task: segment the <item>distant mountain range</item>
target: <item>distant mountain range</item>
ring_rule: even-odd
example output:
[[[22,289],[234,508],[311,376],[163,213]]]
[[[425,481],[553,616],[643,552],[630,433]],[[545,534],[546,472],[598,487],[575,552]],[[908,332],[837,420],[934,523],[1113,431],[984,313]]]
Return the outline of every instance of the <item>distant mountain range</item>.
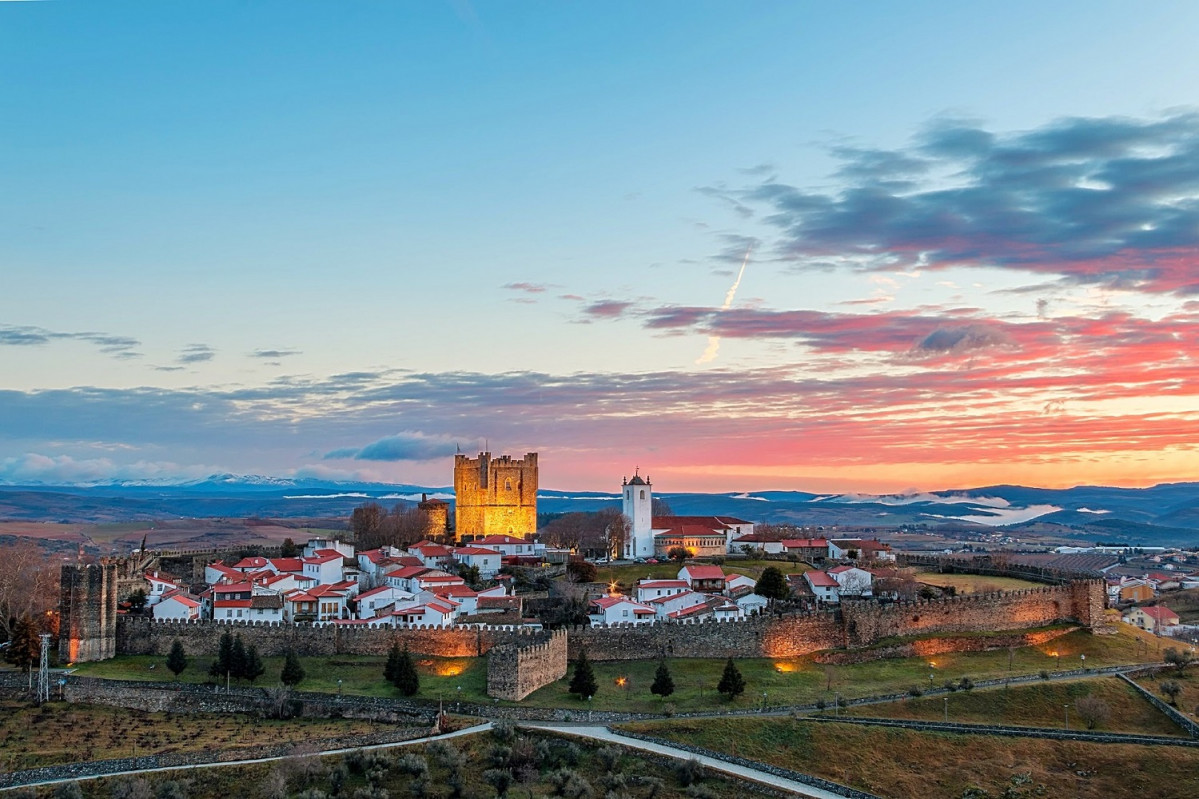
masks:
[[[1199,483],[1173,483],[1139,489],[1087,486],[1064,489],[1042,489],[1008,485],[907,495],[817,494],[795,491],[770,491],[714,494],[682,493],[662,495],[676,514],[733,516],[757,522],[859,527],[889,527],[921,525],[937,528],[1052,529],[1084,539],[1146,544],[1199,542]],[[250,517],[287,518],[347,516],[354,507],[371,500],[385,505],[419,501],[423,494],[452,501],[452,488],[221,474],[185,483],[126,481],[74,486],[0,485],[0,519],[31,521],[112,522],[173,518]],[[542,490],[539,494],[540,513],[586,512],[619,505],[617,493]]]

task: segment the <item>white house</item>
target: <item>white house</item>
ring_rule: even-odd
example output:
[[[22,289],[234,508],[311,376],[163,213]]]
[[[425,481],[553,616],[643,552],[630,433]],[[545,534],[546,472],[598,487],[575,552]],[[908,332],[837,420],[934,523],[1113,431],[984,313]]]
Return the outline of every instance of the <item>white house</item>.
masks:
[[[204,581],[209,586],[222,582],[238,582],[244,579],[243,573],[220,562],[216,561],[205,566]]]
[[[497,550],[476,546],[457,547],[453,551],[453,558],[467,567],[478,567],[480,577],[484,579],[491,579],[498,573],[501,566],[501,553]]]
[[[637,601],[643,603],[653,599],[683,593],[691,589],[685,580],[665,580],[643,579],[637,583]]]
[[[692,591],[680,593],[649,600],[645,604],[654,609],[658,618],[664,619],[685,609],[708,602],[710,598],[706,595]]]
[[[412,556],[419,558],[422,564],[429,568],[442,568],[448,566],[452,559],[452,553],[447,547],[428,541],[424,541],[409,547],[406,552]]]
[[[541,543],[509,535],[494,534],[469,542],[470,546],[486,548],[497,551],[503,556],[530,556],[545,555],[545,546]]]
[[[803,577],[817,600],[827,603],[839,603],[839,595],[840,585],[835,578],[822,571],[813,570],[804,573]]]
[[[281,622],[285,620],[285,601],[283,595],[278,593],[264,594],[252,595],[247,613],[247,620],[257,622]]]
[[[338,551],[330,549],[316,550],[312,555],[303,557],[303,575],[316,580],[319,585],[331,585],[341,582],[344,578],[343,566],[345,556]]]
[[[379,615],[377,611],[390,606],[405,603],[411,603],[416,597],[411,593],[388,585],[384,585],[361,593],[357,596],[358,617],[362,619],[370,619]]]
[[[735,604],[740,608],[744,615],[756,615],[762,613],[767,606],[769,601],[766,597],[750,592],[734,600]]]
[[[358,585],[356,581],[345,581],[340,583],[328,584],[322,584],[310,589],[306,593],[317,600],[317,620],[322,621],[349,618],[349,600],[355,597],[358,591]]]
[[[478,599],[480,594],[463,583],[435,585],[431,589],[422,591],[417,595],[416,600],[422,602],[435,598],[447,599],[457,604],[454,617],[474,615],[478,610]]]
[[[856,539],[828,539],[828,558],[834,560],[844,560],[848,559],[866,562],[877,560],[894,561],[895,557],[889,546],[876,540]]]
[[[730,596],[737,595],[747,590],[752,593],[756,585],[756,581],[748,576],[737,574],[730,574],[725,576],[725,587],[724,591],[725,595]]]
[[[589,604],[589,618],[593,626],[608,625],[620,623],[637,624],[653,623],[657,615],[655,609],[639,602],[634,601],[624,596],[607,596],[592,600]]]
[[[355,558],[355,551],[353,545],[335,538],[321,537],[317,537],[309,540],[301,555],[306,558],[314,556],[318,552],[324,550],[330,550],[337,551],[342,557],[351,559]]]
[[[396,622],[402,624],[447,627],[452,625],[457,605],[450,600],[438,598],[421,603],[414,604],[395,609],[392,615]]]
[[[838,592],[841,597],[855,596],[859,597],[872,596],[873,575],[869,571],[848,565],[843,565],[828,570],[827,574],[837,582],[839,587]]]
[[[162,577],[156,572],[144,575],[145,579],[150,583],[150,589],[147,595],[147,604],[152,605],[156,604],[162,600],[168,594],[182,590],[186,588],[183,584],[177,581]]]
[[[759,534],[751,534],[736,538],[730,538],[728,542],[728,552],[732,554],[747,551],[747,549],[760,551],[769,554],[783,554],[785,550],[783,542],[779,540],[768,539]]]
[[[155,603],[152,609],[153,618],[157,620],[194,620],[200,617],[200,600],[181,591],[175,591],[159,597],[159,601]]]

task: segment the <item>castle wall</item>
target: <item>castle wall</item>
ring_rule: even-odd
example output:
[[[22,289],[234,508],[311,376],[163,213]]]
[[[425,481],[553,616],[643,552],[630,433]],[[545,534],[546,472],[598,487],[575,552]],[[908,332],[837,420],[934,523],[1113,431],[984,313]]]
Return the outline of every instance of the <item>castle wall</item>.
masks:
[[[111,658],[117,653],[115,632],[117,615],[118,563],[111,559],[102,559],[99,564],[79,565],[63,565],[60,574],[60,620],[59,658],[62,663],[90,662]]]
[[[488,685],[487,692],[489,696],[510,701],[519,701],[540,688],[564,677],[567,670],[568,641],[566,632],[559,630],[541,634],[527,642],[500,645],[493,648],[488,654]]]
[[[524,459],[515,460],[507,455],[492,459],[490,453],[484,452],[474,459],[460,454],[455,457],[454,479],[455,493],[455,519],[457,536],[474,535],[510,534],[520,536],[535,532],[537,525],[536,497],[538,488],[538,470],[537,453],[527,453]]]

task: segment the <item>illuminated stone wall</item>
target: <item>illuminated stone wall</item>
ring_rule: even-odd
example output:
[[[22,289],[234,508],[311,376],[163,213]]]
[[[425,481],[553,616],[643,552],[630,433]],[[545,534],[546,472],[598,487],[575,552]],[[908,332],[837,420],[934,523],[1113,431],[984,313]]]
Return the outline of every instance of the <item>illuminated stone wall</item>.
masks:
[[[527,641],[496,646],[488,653],[488,696],[510,701],[519,701],[538,689],[564,677],[567,670],[568,645],[566,632],[561,630],[543,633]]]
[[[511,534],[520,537],[536,531],[537,519],[538,462],[536,453],[527,453],[523,459],[514,459],[506,455],[493,459],[490,453],[482,452],[477,459],[460,454],[455,457],[454,478],[456,535],[460,539],[465,535]]]

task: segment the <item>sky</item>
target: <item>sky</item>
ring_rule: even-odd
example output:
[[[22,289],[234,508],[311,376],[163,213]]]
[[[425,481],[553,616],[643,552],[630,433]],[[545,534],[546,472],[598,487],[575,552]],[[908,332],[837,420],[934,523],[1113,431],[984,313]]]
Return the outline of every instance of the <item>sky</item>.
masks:
[[[146,3],[0,2],[0,482],[65,484],[128,479],[174,481],[226,473],[448,485],[454,452],[539,453],[543,488],[613,490],[637,468],[661,491],[919,491],[1013,483],[1052,487],[1199,480],[1199,60],[1193,56],[1199,6],[1191,2],[935,2],[839,4],[796,2],[376,2],[365,0]]]

